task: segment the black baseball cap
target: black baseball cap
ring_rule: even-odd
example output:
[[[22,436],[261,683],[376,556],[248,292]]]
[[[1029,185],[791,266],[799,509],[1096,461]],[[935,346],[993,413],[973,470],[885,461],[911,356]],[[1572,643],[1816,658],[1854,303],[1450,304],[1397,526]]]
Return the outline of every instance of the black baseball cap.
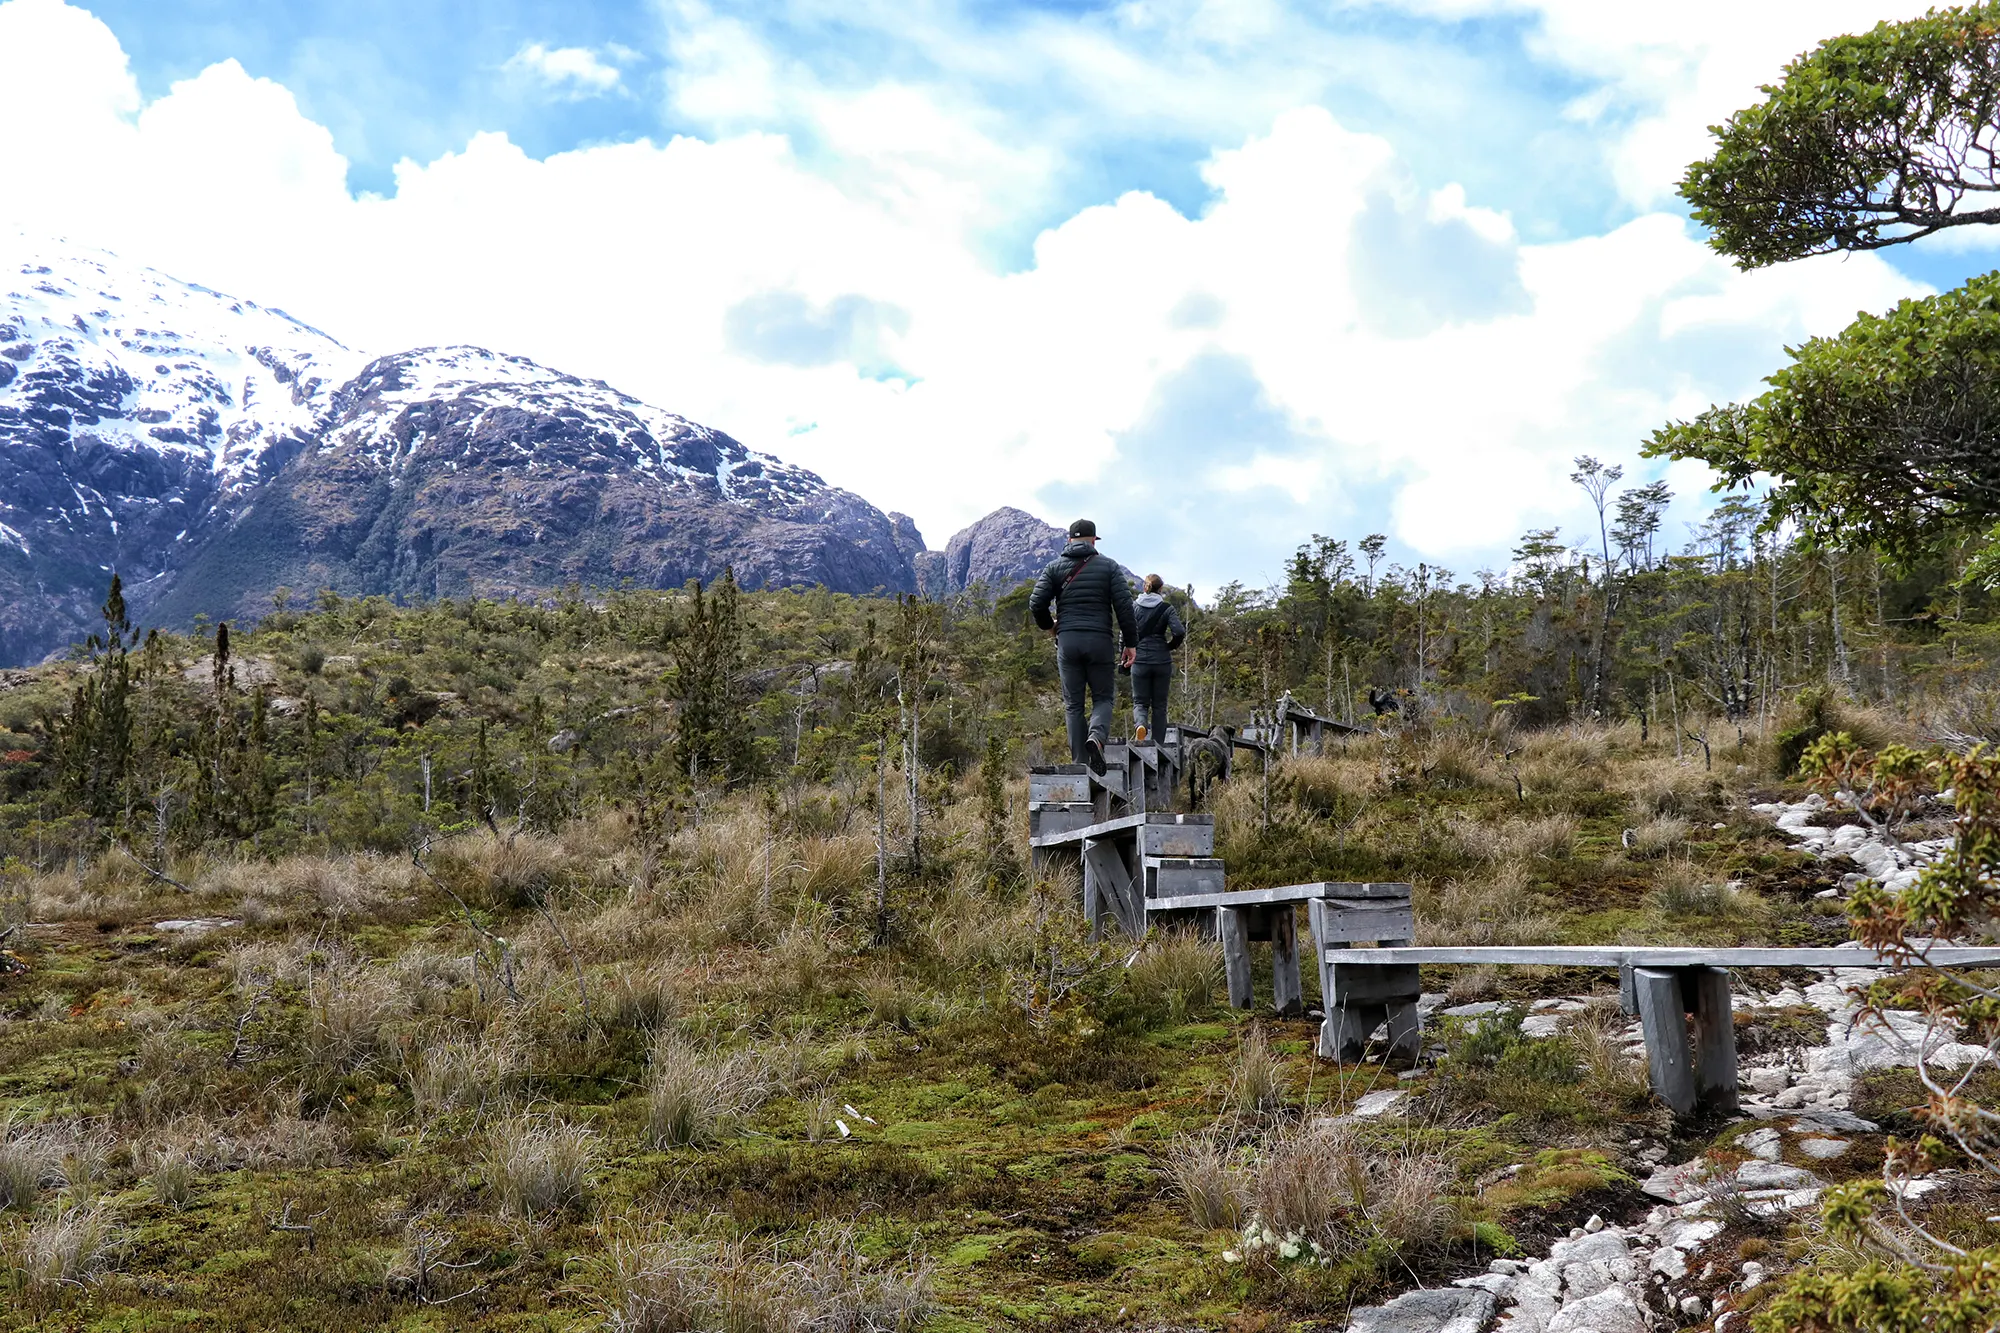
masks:
[[[1098,534],[1094,522],[1089,519],[1078,519],[1070,524],[1068,530],[1068,537],[1072,539],[1083,538],[1096,538]]]

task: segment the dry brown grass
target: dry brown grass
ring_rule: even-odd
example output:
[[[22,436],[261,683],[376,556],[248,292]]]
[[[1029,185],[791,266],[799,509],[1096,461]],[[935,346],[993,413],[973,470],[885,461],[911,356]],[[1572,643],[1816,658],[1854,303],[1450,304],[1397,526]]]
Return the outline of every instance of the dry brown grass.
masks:
[[[494,1127],[490,1137],[487,1158],[489,1184],[504,1211],[533,1220],[558,1212],[578,1209],[586,1202],[602,1152],[598,1137],[587,1128],[537,1114],[505,1120]]]
[[[1219,941],[1202,938],[1191,932],[1175,932],[1151,938],[1127,970],[1127,982],[1138,997],[1160,1007],[1171,1021],[1180,1022],[1209,1009],[1225,975]]]
[[[1170,1146],[1166,1156],[1169,1180],[1186,1205],[1191,1219],[1199,1227],[1210,1230],[1239,1229],[1244,1221],[1246,1187],[1238,1161],[1239,1147],[1231,1140],[1213,1131],[1203,1134],[1179,1136]]]
[[[1560,920],[1530,889],[1527,871],[1519,862],[1508,862],[1477,878],[1448,881],[1438,890],[1422,884],[1416,887],[1415,912],[1419,943],[1431,945],[1515,945],[1545,943],[1556,936]]]
[[[1362,1144],[1345,1125],[1293,1125],[1272,1133],[1258,1148],[1247,1179],[1247,1198],[1252,1214],[1280,1236],[1298,1235],[1317,1244],[1323,1254],[1336,1258],[1351,1254],[1378,1236],[1407,1251],[1441,1248],[1466,1224],[1466,1203],[1457,1190],[1457,1167],[1449,1157],[1409,1141],[1385,1150],[1376,1143]]]
[[[1231,1060],[1227,1102],[1236,1111],[1252,1116],[1274,1111],[1282,1105],[1287,1089],[1287,1075],[1283,1061],[1272,1048],[1261,1026],[1252,1026],[1242,1038]]]
[[[872,1261],[863,1254],[859,1232],[848,1224],[826,1224],[793,1241],[753,1248],[748,1242],[664,1233],[650,1239],[614,1235],[594,1267],[595,1304],[613,1333],[688,1333],[692,1330],[727,1330],[731,1333],[898,1333],[918,1326],[931,1306],[929,1266],[915,1258],[899,1262]]]
[[[430,859],[431,868],[466,901],[477,905],[516,908],[541,902],[564,881],[570,860],[559,840],[525,832],[496,835],[486,829],[454,837],[434,850]]]
[[[767,1064],[757,1053],[745,1050],[729,1053],[694,1043],[670,1031],[656,1039],[652,1051],[648,1097],[647,1138],[653,1146],[667,1148],[715,1142],[733,1131],[741,1117],[765,1102],[776,1090]]]
[[[18,1285],[30,1291],[62,1287],[71,1288],[96,1282],[109,1272],[124,1241],[124,1232],[106,1203],[100,1202],[70,1206],[30,1222],[24,1229],[0,1237],[0,1258],[13,1272]]]
[[[1711,775],[1704,773],[1697,763],[1675,761],[1667,757],[1635,759],[1618,766],[1614,787],[1629,795],[1637,812],[1642,816],[1689,816],[1706,808],[1711,802],[1714,785]]]
[[[1631,831],[1629,850],[1633,856],[1641,859],[1661,856],[1686,843],[1691,827],[1687,819],[1673,815],[1657,815],[1643,821],[1637,828]]]

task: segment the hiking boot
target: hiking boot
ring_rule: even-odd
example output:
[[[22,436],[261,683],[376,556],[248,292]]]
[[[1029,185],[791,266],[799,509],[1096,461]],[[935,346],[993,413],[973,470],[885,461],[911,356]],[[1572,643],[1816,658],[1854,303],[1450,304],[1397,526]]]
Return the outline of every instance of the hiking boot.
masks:
[[[1135,728],[1134,743],[1146,743],[1148,736],[1148,728],[1144,726],[1139,726]]]
[[[1105,774],[1106,768],[1102,744],[1094,738],[1087,740],[1086,751],[1086,762],[1092,773],[1101,776]]]

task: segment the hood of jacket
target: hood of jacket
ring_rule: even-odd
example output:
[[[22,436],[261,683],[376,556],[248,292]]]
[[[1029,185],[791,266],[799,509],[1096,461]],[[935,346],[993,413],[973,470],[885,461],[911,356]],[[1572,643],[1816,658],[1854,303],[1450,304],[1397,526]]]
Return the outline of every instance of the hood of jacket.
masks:
[[[1136,596],[1134,600],[1135,607],[1149,607],[1161,605],[1166,599],[1163,594],[1147,592]]]
[[[1073,558],[1079,558],[1093,553],[1096,549],[1093,543],[1083,539],[1074,539],[1067,544],[1061,553],[1062,557]]]

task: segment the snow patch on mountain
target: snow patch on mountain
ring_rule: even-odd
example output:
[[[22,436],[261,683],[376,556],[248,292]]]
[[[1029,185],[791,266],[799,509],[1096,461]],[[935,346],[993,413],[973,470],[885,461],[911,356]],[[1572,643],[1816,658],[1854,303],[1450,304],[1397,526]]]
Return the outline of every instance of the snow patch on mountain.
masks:
[[[126,263],[106,253],[34,242],[17,234],[0,236],[0,365],[0,438],[30,434],[43,444],[84,436],[113,448],[183,456],[202,465],[226,489],[257,479],[272,444],[308,435],[330,406],[333,390],[357,371],[367,358],[286,314]],[[109,512],[105,499],[78,488],[78,503]]]

